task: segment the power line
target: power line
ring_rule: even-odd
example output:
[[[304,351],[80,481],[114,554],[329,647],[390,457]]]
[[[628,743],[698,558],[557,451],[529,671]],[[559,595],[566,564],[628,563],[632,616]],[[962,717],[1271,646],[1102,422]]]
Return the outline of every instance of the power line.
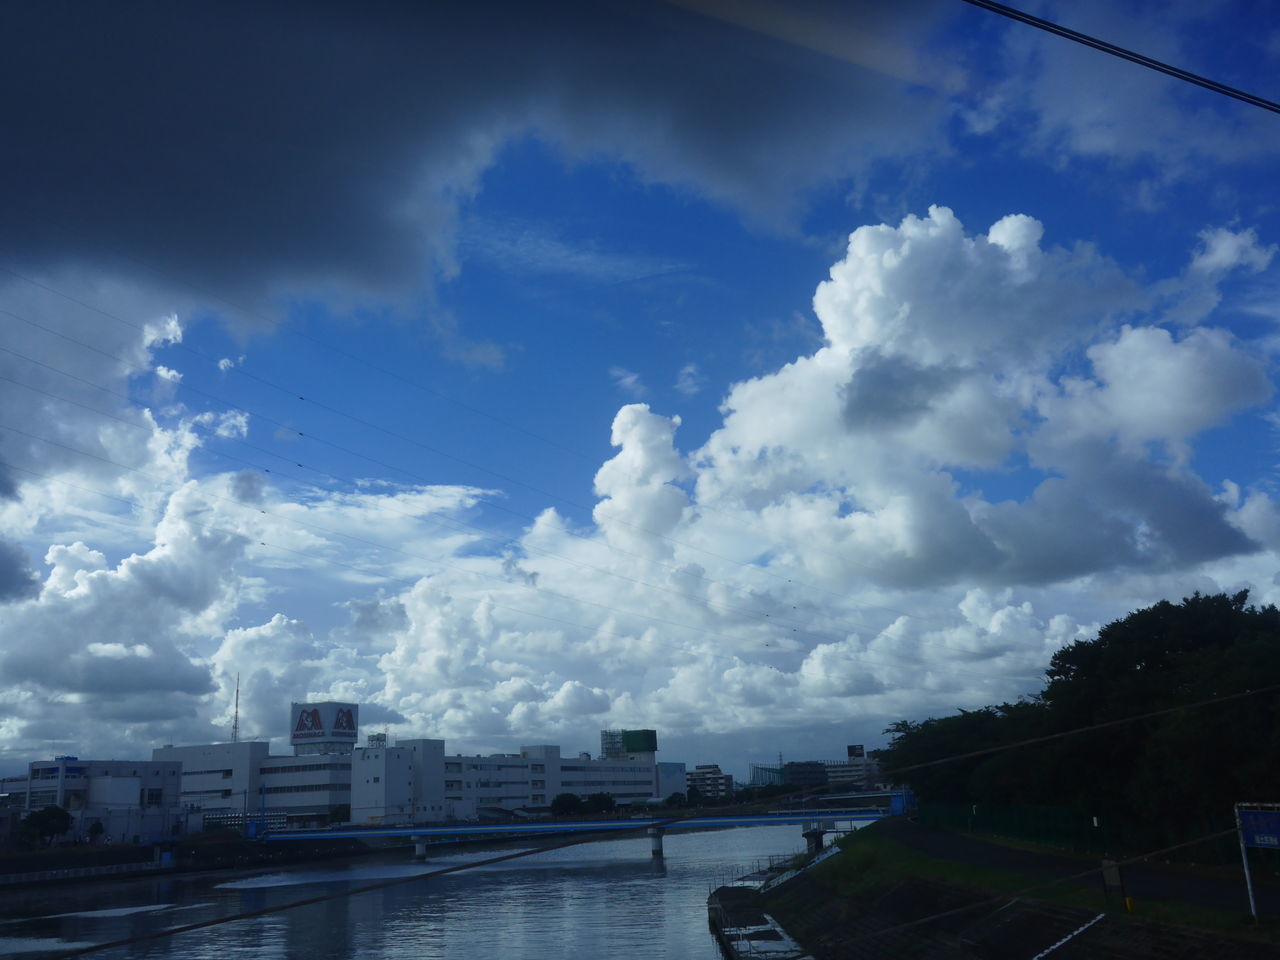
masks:
[[[706,631],[700,627],[671,620],[649,613],[627,610],[603,603],[569,595],[520,580],[515,580],[475,570],[462,568],[450,562],[427,557],[308,521],[286,516],[243,503],[230,497],[204,491],[202,495],[232,504],[243,510],[280,520],[314,531],[346,539],[365,546],[397,554],[409,559],[450,569],[462,570],[474,577],[492,580],[505,586],[513,585],[574,604],[598,607],[612,614],[633,617],[660,625],[697,632],[703,636],[728,642],[734,642],[730,638]],[[5,424],[0,424],[0,429],[101,461],[150,479],[157,479],[140,468],[132,467],[98,454]],[[536,616],[542,615],[507,607],[518,612]],[[494,603],[495,607],[505,606]],[[578,624],[583,629],[591,629]]]
[[[322,402],[267,378],[249,372],[237,366],[232,372],[303,403],[345,419],[359,426],[379,432],[399,442],[411,445],[433,454],[589,513],[594,512],[584,504],[437,448],[340,408]],[[752,570],[761,576],[792,585],[794,579],[749,562],[738,560],[666,535],[614,515],[612,521],[644,535],[709,557]],[[140,332],[145,332],[147,328],[1,264],[0,271]],[[341,452],[428,483],[432,482],[413,472],[295,429],[281,421],[241,408],[266,422],[275,424],[299,436],[315,440]],[[146,369],[8,310],[0,312],[87,348],[136,369]],[[939,618],[909,613],[878,604],[862,604],[898,615],[942,622]],[[179,341],[172,346],[212,363],[214,357]],[[533,518],[485,498],[493,508],[527,519]],[[180,383],[180,388],[187,389],[229,406],[228,401]],[[606,544],[607,549],[620,554],[656,562],[621,549],[612,544]],[[874,573],[876,568],[844,555],[840,557]],[[844,597],[839,592],[808,584],[833,596]],[[711,583],[718,583],[702,574],[693,574],[696,578]],[[572,536],[580,536],[570,531],[565,531]]]
[[[310,551],[298,550],[254,536],[248,538],[244,531],[195,522],[189,517],[185,519],[205,532],[254,540],[261,547],[298,557],[310,564],[319,563],[342,568],[383,583],[398,584],[407,588],[414,588],[420,580],[397,576]],[[406,554],[411,557],[461,572],[474,578],[491,579],[503,585],[521,587],[574,603],[598,606],[620,616],[647,616],[593,601],[583,600],[522,581],[504,578],[463,567],[448,562]],[[489,601],[494,609],[531,617],[580,631],[587,636],[605,639],[623,639],[627,634],[614,629],[605,632],[600,627],[576,622],[552,615],[498,602],[490,596]],[[839,652],[828,654],[866,669],[900,669],[935,666],[922,658],[905,656],[894,651],[887,651],[892,660],[878,659]],[[144,506],[137,501],[46,474],[0,459],[0,466],[140,509]],[[406,553],[400,550],[302,521],[290,521],[310,528],[344,537],[374,548]],[[701,627],[670,621],[659,621],[666,625],[699,632],[702,636],[729,641],[726,637],[705,631]],[[214,494],[208,494],[216,499],[225,500],[247,511],[282,519],[279,515]],[[942,665],[945,672],[991,680],[990,673],[979,673]],[[142,472],[114,461],[106,461],[127,470]],[[112,522],[113,526],[132,532],[132,528]],[[97,459],[106,459],[96,454],[82,453]],[[109,522],[98,518],[95,523]]]
[[[165,939],[174,935],[268,915],[384,889],[598,841],[656,827],[665,828],[677,825],[697,815],[688,814],[638,826],[588,834],[547,846],[524,850],[408,876],[388,879],[359,887],[174,927],[57,953],[61,957],[82,956],[143,942]],[[1026,896],[1099,874],[1103,867],[1093,867],[1052,880],[1033,884],[1017,891],[927,915],[918,919],[859,935],[846,942],[857,942],[907,930],[982,908],[1006,905]],[[1116,866],[1128,866],[1159,856],[1235,834],[1235,827],[1201,835],[1186,841],[1145,852],[1116,862]]]
[[[1267,693],[1280,691],[1280,683],[1232,694],[1215,697],[1113,720],[1100,722],[1066,731],[1016,741],[1012,743],[968,752],[936,760],[924,762],[884,771],[891,777],[912,771],[992,754],[1015,748],[1048,742],[1129,723],[1165,715],[1176,712]]]
[[[347,456],[355,457],[381,468],[399,473],[419,483],[434,485],[435,481],[419,473],[371,456],[330,440],[316,433],[299,431],[283,421],[263,414],[256,410],[232,404],[226,399],[179,381],[175,388],[194,393],[214,402],[243,412],[258,420],[276,426],[300,437],[330,448]],[[606,541],[565,528],[563,532],[568,536],[578,539],[595,547],[601,547],[609,552],[634,559],[656,564],[665,569],[674,571],[713,586],[722,586],[738,593],[746,593],[752,588],[729,583],[709,577],[704,573],[693,573],[684,568],[675,569],[671,564],[628,551]],[[8,310],[0,309],[0,313],[11,317],[36,328],[99,354],[123,365],[127,368],[138,371],[149,371],[148,367],[129,361],[122,357],[110,353],[67,334]],[[0,350],[86,384],[99,390],[128,401],[128,396],[108,389],[55,366],[27,356],[17,351],[0,346]],[[944,621],[939,618],[920,614],[913,614],[880,605],[862,602],[853,604],[855,609],[865,608],[878,609],[904,617],[954,626],[955,620]],[[305,469],[311,470],[324,476],[335,477],[328,472],[247,442],[241,438],[231,437],[233,441],[255,450]],[[484,496],[483,491],[477,491],[477,498],[492,508],[527,521],[535,522],[536,518],[497,502],[493,497]],[[782,581],[794,586],[794,579],[771,573],[755,565],[725,557],[694,547],[689,548],[762,573]],[[540,551],[546,555],[555,557],[580,566],[587,566],[610,575],[648,586],[655,586],[645,581],[607,570],[593,565],[567,559],[545,551]],[[221,452],[209,450],[217,455],[238,461],[279,476],[287,477],[288,475]],[[469,527],[482,533],[486,538],[490,538],[489,531],[455,518],[450,518],[449,522]],[[792,631],[825,639],[818,635],[803,631],[797,626],[793,626],[787,621],[779,621],[788,626]],[[869,624],[850,621],[852,625],[880,632],[880,628],[873,628]],[[536,553],[541,552],[521,543],[521,549]],[[760,614],[746,613],[747,617],[770,617],[770,614]],[[656,585],[655,589],[678,593],[680,592]],[[500,538],[509,543],[518,543],[514,538]],[[828,590],[847,603],[848,598]],[[678,541],[670,540],[674,545],[689,546]],[[694,598],[697,602],[709,605],[709,601]],[[622,522],[626,525],[647,533],[644,529]],[[100,411],[94,411],[116,419],[122,419]],[[57,398],[79,405],[83,405],[65,398]],[[670,539],[651,533],[649,535],[666,539]],[[38,392],[36,388],[20,384]],[[806,583],[806,587],[814,585]]]
[[[1276,113],[1280,113],[1280,104],[1111,43],[1063,26],[992,0],[964,0],[964,2],[1089,47],[1251,105]]]

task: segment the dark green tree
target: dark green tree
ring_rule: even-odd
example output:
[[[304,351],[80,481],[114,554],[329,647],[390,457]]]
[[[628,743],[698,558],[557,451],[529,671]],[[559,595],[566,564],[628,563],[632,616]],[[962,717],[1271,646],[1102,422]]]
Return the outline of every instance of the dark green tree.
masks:
[[[48,805],[38,811],[33,811],[23,822],[24,831],[38,840],[44,846],[50,846],[55,838],[66,834],[71,828],[73,820],[70,813],[61,807],[54,805]]]
[[[684,793],[680,792],[674,792],[666,798],[665,802],[666,806],[673,807],[683,807],[687,803],[687,799]]]
[[[1092,639],[1073,642],[1052,656],[1043,692],[1029,699],[921,721],[899,721],[888,728],[892,743],[879,755],[887,776],[911,787],[923,801],[1067,806],[1086,814],[1117,814],[1163,838],[1209,832],[1230,819],[1231,805],[1238,800],[1280,800],[1280,769],[1272,762],[1280,748],[1280,694],[1266,689],[1280,684],[1280,613],[1274,606],[1253,607],[1244,591],[1231,595],[1194,595],[1177,604],[1163,601],[1107,625]],[[1054,739],[957,761],[949,758],[1045,736]]]
[[[594,814],[614,812],[617,805],[612,795],[604,792],[591,793],[585,800],[584,805],[585,812]]]
[[[569,816],[582,813],[584,805],[582,800],[576,794],[568,793],[561,793],[554,797],[551,804],[551,813],[555,816]]]

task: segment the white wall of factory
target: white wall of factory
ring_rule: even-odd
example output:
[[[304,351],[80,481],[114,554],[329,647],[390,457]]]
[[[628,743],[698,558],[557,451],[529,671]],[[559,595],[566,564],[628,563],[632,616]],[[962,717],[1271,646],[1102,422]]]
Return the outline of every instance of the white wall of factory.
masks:
[[[0,794],[6,794],[24,816],[50,805],[62,807],[72,815],[69,839],[81,841],[91,840],[94,823],[101,825],[103,838],[109,843],[160,842],[186,831],[187,819],[180,797],[179,765],[175,763],[81,759],[75,756],[62,756],[49,761],[32,761],[25,776],[0,780]]]
[[[182,762],[182,801],[185,806],[201,813],[204,825],[238,827],[246,820],[263,819],[272,827],[317,825],[328,822],[336,811],[351,803],[351,753],[358,734],[358,705],[333,701],[291,704],[289,727],[293,756],[270,756],[267,741],[247,741],[189,746],[166,746],[153,750],[153,759]]]
[[[556,745],[526,745],[516,754],[446,756],[443,739],[407,739],[388,744],[385,734],[370,735],[366,746],[357,747],[359,709],[357,704],[330,701],[291,704],[289,718],[291,756],[272,756],[267,741],[245,741],[187,746],[166,745],[153,751],[153,761],[182,762],[181,801],[195,827],[197,814],[205,826],[237,827],[247,821],[264,820],[272,828],[326,824],[349,805],[352,823],[405,823],[468,820],[493,813],[548,806],[559,793],[571,793],[583,798],[595,793],[606,793],[622,804],[650,801],[685,791],[685,769],[682,763],[657,763],[652,751],[593,758],[587,753],[564,757]]]
[[[352,768],[352,822],[389,824],[451,819],[469,819],[490,813],[548,806],[557,794],[570,793],[583,798],[595,793],[608,793],[620,804],[650,801],[684,791],[684,764],[622,759],[594,759],[587,753],[563,758],[557,745],[525,745],[518,754],[446,755],[444,740],[404,740],[392,745],[375,736],[366,747],[354,750]]]

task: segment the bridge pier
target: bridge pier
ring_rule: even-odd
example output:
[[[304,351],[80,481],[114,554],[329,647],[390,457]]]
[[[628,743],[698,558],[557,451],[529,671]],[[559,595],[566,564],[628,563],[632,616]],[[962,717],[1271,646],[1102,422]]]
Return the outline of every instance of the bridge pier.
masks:
[[[823,841],[826,831],[821,825],[814,825],[803,831],[802,835],[807,842],[807,852],[811,855],[821,852],[823,845]]]
[[[412,837],[414,845],[414,859],[419,860],[425,860],[427,856],[427,842],[425,837],[417,836]]]
[[[658,827],[650,827],[647,832],[651,840],[651,858],[661,859],[664,855],[663,846],[663,836],[665,832],[664,828]]]

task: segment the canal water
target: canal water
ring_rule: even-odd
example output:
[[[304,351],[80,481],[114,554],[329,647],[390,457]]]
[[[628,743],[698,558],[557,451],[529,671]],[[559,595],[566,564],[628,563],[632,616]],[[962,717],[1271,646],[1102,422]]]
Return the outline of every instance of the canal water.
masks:
[[[750,870],[757,861],[804,848],[798,825],[668,834],[662,862],[652,860],[647,836],[591,843],[384,889],[91,954],[109,960],[128,958],[343,960],[438,960],[548,960],[718,960],[720,953],[707,928],[705,901],[710,889]],[[471,851],[437,854],[424,864],[411,863],[406,849],[350,862],[316,864],[253,874],[208,874],[0,892],[0,956],[33,956],[90,945],[289,902],[492,856],[501,851]]]

